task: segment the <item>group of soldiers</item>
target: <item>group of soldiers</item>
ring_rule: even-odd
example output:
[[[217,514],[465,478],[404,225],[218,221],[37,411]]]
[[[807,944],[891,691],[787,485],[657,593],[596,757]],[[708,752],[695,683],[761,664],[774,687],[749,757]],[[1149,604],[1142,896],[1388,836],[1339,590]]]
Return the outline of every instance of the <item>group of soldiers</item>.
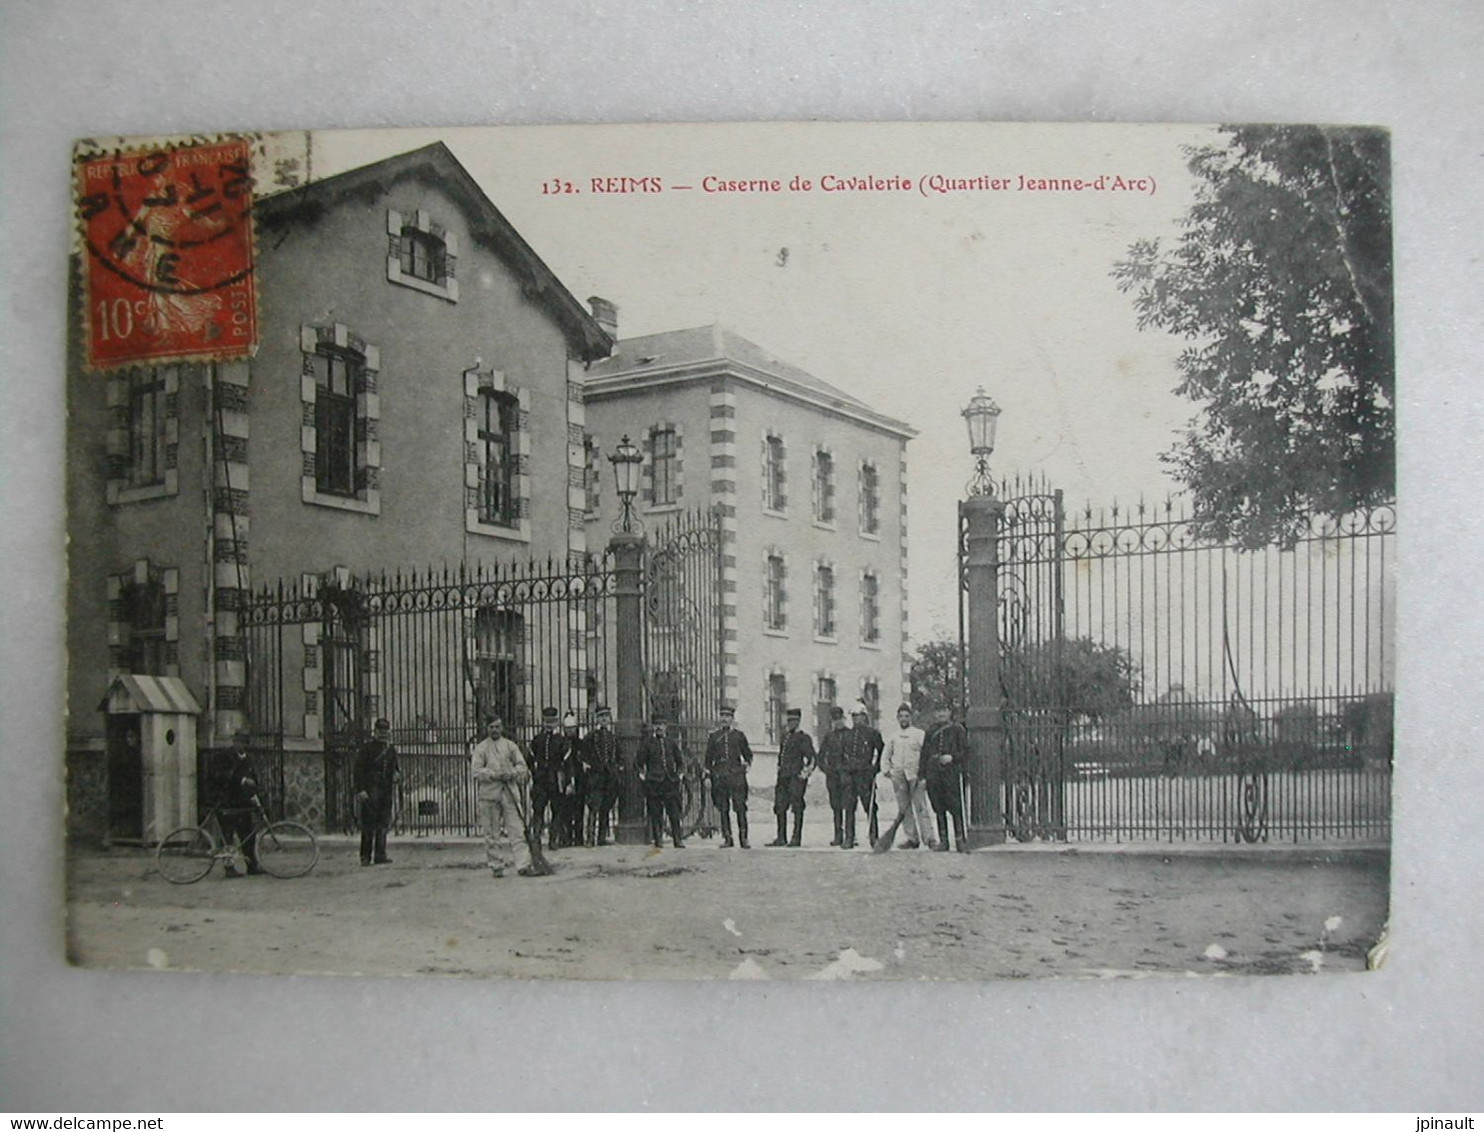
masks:
[[[877,782],[883,779],[892,787],[897,805],[903,848],[949,849],[949,822],[957,850],[967,851],[964,826],[964,781],[968,752],[967,733],[944,706],[935,711],[933,723],[926,732],[914,726],[912,709],[905,703],[897,710],[897,730],[887,739],[871,725],[865,704],[856,702],[847,725],[843,708],[831,708],[830,727],[816,750],[811,737],[801,729],[802,710],[793,707],[785,712],[785,734],[779,754],[774,803],[777,834],[769,846],[801,847],[807,783],[816,768],[824,773],[833,820],[832,846],[848,849],[857,847],[857,814],[867,814],[871,839],[877,838]],[[936,836],[926,814],[929,803],[936,818]]]
[[[773,807],[777,834],[768,847],[801,847],[808,780],[817,769],[824,775],[833,821],[832,847],[856,848],[858,815],[867,814],[871,839],[876,838],[877,783],[887,783],[896,797],[902,848],[950,848],[950,821],[957,849],[965,851],[963,778],[967,762],[967,734],[943,707],[925,732],[915,726],[909,705],[898,708],[896,731],[885,738],[870,722],[866,705],[857,701],[849,716],[836,706],[818,746],[801,727],[802,710],[788,708],[778,758]],[[606,846],[614,829],[614,811],[623,788],[624,766],[610,709],[599,706],[587,735],[580,735],[575,715],[543,708],[540,730],[525,750],[506,734],[503,719],[490,717],[469,755],[488,864],[494,876],[535,874],[543,840],[548,849]],[[686,758],[668,719],[656,713],[640,741],[634,767],[644,797],[649,842],[661,848],[667,832],[674,847],[683,849],[682,808]],[[722,848],[749,848],[748,775],[754,757],[746,735],[736,727],[734,706],[722,703],[718,711],[720,726],[709,734],[701,769],[718,814]],[[386,863],[386,835],[399,770],[387,720],[377,720],[373,736],[357,753],[354,784],[362,831],[361,864]]]

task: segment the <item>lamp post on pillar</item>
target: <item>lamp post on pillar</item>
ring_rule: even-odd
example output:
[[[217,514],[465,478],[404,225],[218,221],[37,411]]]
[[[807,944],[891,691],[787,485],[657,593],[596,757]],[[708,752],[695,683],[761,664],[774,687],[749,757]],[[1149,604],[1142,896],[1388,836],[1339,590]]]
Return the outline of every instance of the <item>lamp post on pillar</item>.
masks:
[[[968,497],[960,502],[960,514],[966,535],[965,558],[968,645],[966,663],[967,706],[966,723],[970,744],[968,833],[971,846],[1004,843],[1006,836],[1004,816],[1003,733],[1001,710],[998,604],[998,532],[1005,505],[995,497],[988,461],[994,447],[1000,409],[981,387],[962,412],[968,431],[971,451],[976,461],[975,474],[968,486]]]
[[[626,435],[610,458],[622,514],[614,524],[610,548],[614,557],[615,585],[616,645],[615,731],[623,766],[616,840],[621,843],[643,843],[648,840],[644,809],[635,767],[644,712],[643,691],[643,647],[642,580],[644,544],[643,524],[633,516],[633,501],[638,494],[642,455]]]

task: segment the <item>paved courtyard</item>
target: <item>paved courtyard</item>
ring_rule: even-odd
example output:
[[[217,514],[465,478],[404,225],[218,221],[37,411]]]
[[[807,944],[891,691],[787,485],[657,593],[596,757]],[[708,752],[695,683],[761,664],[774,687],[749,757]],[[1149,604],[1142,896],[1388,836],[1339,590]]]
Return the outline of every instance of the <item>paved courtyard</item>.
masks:
[[[224,879],[219,868],[195,886],[166,884],[145,850],[74,848],[69,858],[67,933],[71,961],[91,966],[213,971],[459,975],[550,978],[961,979],[1361,971],[1386,922],[1389,860],[1384,850],[1270,847],[1076,849],[1013,846],[964,855],[895,850],[883,855],[826,848],[726,850],[699,838],[682,850],[627,846],[558,851],[550,878],[493,880],[484,867],[480,842],[407,839],[393,844],[391,865],[363,869],[349,840],[326,839],[318,868],[301,880]]]

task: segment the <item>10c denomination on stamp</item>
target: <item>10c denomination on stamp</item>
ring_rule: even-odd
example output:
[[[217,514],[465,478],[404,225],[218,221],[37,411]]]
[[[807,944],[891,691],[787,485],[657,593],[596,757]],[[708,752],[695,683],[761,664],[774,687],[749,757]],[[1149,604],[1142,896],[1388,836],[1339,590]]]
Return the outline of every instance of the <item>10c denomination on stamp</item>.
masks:
[[[252,181],[248,140],[238,140],[80,158],[76,165],[78,210],[83,244],[84,319],[87,363],[93,369],[178,360],[218,360],[251,356],[257,343],[257,301],[253,268]]]

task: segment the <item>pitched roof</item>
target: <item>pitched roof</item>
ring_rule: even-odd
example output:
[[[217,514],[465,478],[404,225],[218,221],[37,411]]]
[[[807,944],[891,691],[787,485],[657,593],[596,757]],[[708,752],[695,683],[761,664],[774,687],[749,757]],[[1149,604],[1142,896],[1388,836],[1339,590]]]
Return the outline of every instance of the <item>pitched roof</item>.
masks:
[[[144,675],[120,674],[111,682],[99,709],[114,713],[167,713],[200,715],[201,708],[185,683],[178,678]]]
[[[578,356],[586,360],[606,356],[613,341],[529,245],[442,141],[430,145],[310,182],[256,201],[253,208],[261,223],[269,228],[298,220],[311,220],[345,197],[369,191],[383,192],[404,179],[426,178],[448,192],[467,214],[474,240],[495,252],[516,274],[532,297],[545,304],[561,327]]]
[[[916,433],[908,424],[881,413],[852,395],[767,351],[762,347],[718,323],[619,340],[609,357],[593,363],[584,383],[592,392],[601,392],[606,384],[623,384],[652,375],[655,381],[685,379],[722,368],[767,388],[846,413],[908,438]]]

